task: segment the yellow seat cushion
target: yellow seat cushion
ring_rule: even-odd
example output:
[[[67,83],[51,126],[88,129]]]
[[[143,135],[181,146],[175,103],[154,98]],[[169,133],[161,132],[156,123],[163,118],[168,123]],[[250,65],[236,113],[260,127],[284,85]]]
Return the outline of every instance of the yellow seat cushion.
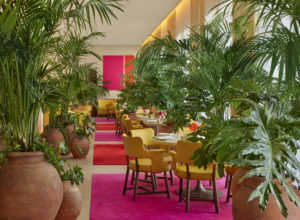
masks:
[[[190,179],[193,180],[212,180],[213,166],[208,166],[206,170],[202,167],[203,168],[198,168],[197,166],[191,165],[189,166],[190,174]],[[186,179],[187,177],[186,169],[186,165],[177,165],[176,170],[176,174],[178,177]],[[219,179],[219,177],[216,173],[216,178]]]
[[[152,167],[152,163],[151,159],[147,158],[139,158],[138,160],[139,168],[139,172],[153,172]],[[161,169],[158,173],[165,171],[169,171],[171,167],[170,163],[172,160],[172,158],[170,154],[165,154],[163,157],[163,167],[159,168],[160,169]],[[129,168],[132,170],[136,170],[135,160],[130,160],[129,163]]]

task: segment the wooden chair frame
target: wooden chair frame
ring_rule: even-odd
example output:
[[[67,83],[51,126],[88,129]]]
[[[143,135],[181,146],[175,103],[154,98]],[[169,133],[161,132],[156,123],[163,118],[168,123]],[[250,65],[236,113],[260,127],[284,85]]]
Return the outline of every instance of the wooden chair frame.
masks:
[[[205,199],[191,198],[190,195],[190,168],[189,164],[186,164],[186,171],[187,175],[186,184],[186,195],[183,194],[183,178],[180,178],[179,195],[179,201],[180,203],[183,199],[185,201],[186,207],[186,212],[189,212],[189,204],[191,200],[194,201],[213,201],[215,205],[216,214],[217,213],[219,213],[219,203],[217,194],[216,177],[216,166],[214,163],[213,168],[212,178],[213,192],[213,199]]]
[[[133,174],[132,177],[133,177],[135,172],[135,178],[130,179],[132,183],[134,179],[135,180],[135,184],[134,187],[127,187],[128,183],[129,171],[130,171],[129,164],[129,156],[126,155],[127,166],[125,179],[123,191],[123,195],[125,195],[127,190],[131,190],[132,189],[134,190],[133,201],[136,201],[137,197],[137,195],[156,194],[160,194],[165,193],[167,194],[167,198],[170,199],[170,193],[167,176],[167,172],[165,170],[164,173],[164,177],[166,189],[165,191],[157,191],[157,187],[155,174],[153,173],[151,173],[151,179],[150,181],[142,179],[139,179],[139,173],[140,173],[139,169],[138,158],[134,158],[136,167],[136,171],[133,170]],[[151,183],[151,185],[145,186],[140,186],[138,185],[139,181],[149,183]],[[138,189],[141,189],[145,191],[146,192],[138,192]],[[147,187],[152,187],[152,191],[146,188]]]

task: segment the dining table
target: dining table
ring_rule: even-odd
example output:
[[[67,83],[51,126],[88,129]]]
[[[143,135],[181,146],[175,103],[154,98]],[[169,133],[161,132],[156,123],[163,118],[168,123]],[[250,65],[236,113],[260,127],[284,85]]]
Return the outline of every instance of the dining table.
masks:
[[[155,117],[151,118],[150,116],[143,114],[128,114],[130,119],[135,121],[139,121],[144,127],[149,128],[153,128],[156,136],[160,131],[164,131],[169,132],[173,130],[171,126],[165,123],[164,120],[159,119],[159,117]]]

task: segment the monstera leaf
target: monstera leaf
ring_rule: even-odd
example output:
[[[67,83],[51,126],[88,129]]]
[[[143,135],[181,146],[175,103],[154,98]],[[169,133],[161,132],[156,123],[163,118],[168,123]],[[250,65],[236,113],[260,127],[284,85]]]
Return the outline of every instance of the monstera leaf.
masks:
[[[267,207],[269,193],[273,194],[281,211],[284,216],[288,215],[286,207],[281,197],[281,192],[273,180],[278,179],[280,183],[286,190],[290,200],[298,206],[300,206],[300,201],[290,185],[286,182],[286,176],[300,183],[300,179],[296,172],[300,169],[300,164],[295,155],[297,151],[300,147],[297,141],[299,129],[300,120],[294,118],[290,115],[291,107],[285,104],[279,104],[275,105],[271,103],[259,104],[254,103],[248,100],[243,100],[252,106],[250,113],[246,113],[239,118],[235,118],[228,120],[224,120],[219,123],[219,127],[207,127],[207,137],[204,132],[205,139],[203,147],[196,151],[193,158],[196,158],[196,164],[201,166],[206,165],[215,159],[222,167],[225,163],[229,162],[236,166],[253,168],[242,178],[257,176],[264,178],[263,182],[257,187],[249,197],[249,201],[259,197],[259,206],[262,211]],[[219,169],[220,175],[224,173],[223,169]],[[213,137],[213,130],[215,135]]]

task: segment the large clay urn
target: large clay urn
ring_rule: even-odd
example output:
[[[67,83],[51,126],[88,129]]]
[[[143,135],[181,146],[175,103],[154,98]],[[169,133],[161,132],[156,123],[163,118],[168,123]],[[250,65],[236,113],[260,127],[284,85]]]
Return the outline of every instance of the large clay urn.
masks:
[[[63,181],[63,200],[57,215],[55,219],[58,220],[76,220],[80,213],[81,209],[82,201],[81,194],[77,186],[76,185],[72,185],[70,181]]]
[[[74,136],[73,133],[74,129],[74,125],[69,125],[65,128],[68,139],[68,144],[70,145]]]
[[[282,192],[282,198],[288,209],[288,218],[283,217],[276,203],[274,196],[270,194],[267,206],[264,212],[261,212],[259,208],[259,198],[255,198],[253,201],[247,202],[250,195],[263,180],[263,177],[251,177],[244,180],[239,186],[236,190],[233,196],[233,200],[232,211],[234,220],[284,220],[288,219],[289,220],[299,220],[300,213],[300,209],[293,203],[289,199],[285,189],[281,186],[277,180],[275,180],[275,183]],[[299,198],[300,193],[293,187]],[[287,180],[292,187],[291,180],[287,178]]]
[[[242,177],[246,175],[248,171],[250,171],[251,168],[241,168],[237,170],[234,174],[232,179],[231,188],[232,196],[234,196],[236,192],[239,188],[240,187],[242,186],[244,181],[240,182],[239,182]]]
[[[8,160],[7,164],[4,164],[0,170],[0,220],[53,220],[57,214],[63,197],[63,189],[61,180],[57,171],[51,164],[44,160],[43,153],[41,152],[14,152],[7,155]]]
[[[65,139],[63,135],[59,129],[60,128],[50,128],[49,130],[45,130],[42,135],[42,137],[46,139],[48,143],[54,146],[56,150],[59,146],[59,142],[65,142]]]
[[[90,146],[89,140],[85,137],[81,139],[77,136],[73,137],[70,147],[70,149],[72,153],[74,158],[77,159],[81,159],[86,158],[87,154],[88,154]],[[84,152],[81,152],[78,150],[78,146],[79,148]]]

